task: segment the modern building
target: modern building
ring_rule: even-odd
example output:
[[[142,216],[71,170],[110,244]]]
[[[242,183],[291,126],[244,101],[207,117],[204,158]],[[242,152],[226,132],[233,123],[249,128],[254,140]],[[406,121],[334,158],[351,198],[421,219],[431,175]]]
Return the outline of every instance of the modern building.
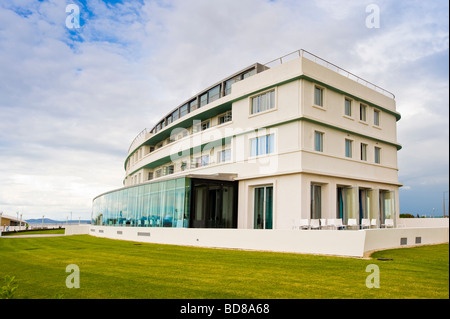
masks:
[[[387,220],[397,223],[399,208],[399,189],[397,153],[401,146],[397,141],[397,123],[400,119],[393,94],[304,50],[301,50],[263,65],[256,63],[208,87],[171,110],[150,129],[143,130],[132,142],[124,163],[125,174],[124,187],[98,196],[93,200],[92,223],[99,226],[133,227],[263,229],[292,230],[299,220],[318,221],[341,220],[345,226],[354,222],[358,228],[365,220],[371,220],[373,228],[383,226]]]

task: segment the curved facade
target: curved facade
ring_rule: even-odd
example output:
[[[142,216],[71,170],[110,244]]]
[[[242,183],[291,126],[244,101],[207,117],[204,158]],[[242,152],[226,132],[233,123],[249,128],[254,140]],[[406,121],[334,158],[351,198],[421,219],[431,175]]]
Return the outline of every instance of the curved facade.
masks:
[[[396,221],[398,213],[398,181],[397,152],[401,147],[397,142],[396,122],[401,118],[396,109],[394,95],[308,52],[301,50],[275,61],[278,65],[256,63],[207,88],[170,111],[152,128],[143,130],[131,144],[124,165],[125,171],[124,188],[101,195],[94,199],[92,217],[94,225],[197,228],[291,229],[296,219],[312,220],[341,219],[345,224],[356,219],[357,226],[368,219],[380,226],[388,219]]]

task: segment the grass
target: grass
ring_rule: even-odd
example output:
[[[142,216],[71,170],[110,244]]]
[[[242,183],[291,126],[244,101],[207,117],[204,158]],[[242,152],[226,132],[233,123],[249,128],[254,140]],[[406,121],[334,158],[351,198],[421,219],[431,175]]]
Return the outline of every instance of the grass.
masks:
[[[2,276],[14,276],[17,287],[15,298],[54,298],[61,295],[66,299],[110,299],[114,298],[197,299],[260,299],[381,298],[386,299],[449,298],[449,244],[381,251],[372,255],[372,259],[363,259],[263,252],[200,248],[140,243],[107,239],[84,235],[75,236],[22,238],[11,239],[0,237],[0,267]],[[77,264],[80,270],[80,289],[68,289],[65,284],[67,276],[66,267],[70,264]],[[366,279],[369,274],[365,268],[370,264],[378,264],[380,271],[380,288],[366,288]],[[376,258],[394,259],[390,261],[381,261]]]

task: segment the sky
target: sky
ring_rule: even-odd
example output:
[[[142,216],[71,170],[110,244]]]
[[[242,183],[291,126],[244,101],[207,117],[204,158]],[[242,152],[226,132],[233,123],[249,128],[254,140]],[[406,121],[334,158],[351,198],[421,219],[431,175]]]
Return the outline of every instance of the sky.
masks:
[[[102,0],[1,0],[0,8],[0,212],[14,216],[19,212],[26,219],[47,217],[63,221],[71,215],[73,219],[90,219],[93,198],[101,193],[122,187],[125,160],[129,146],[137,134],[145,128],[150,128],[169,111],[203,89],[256,62],[265,63],[299,49],[305,49],[395,94],[397,107],[402,116],[397,127],[398,142],[404,147],[398,152],[399,179],[403,186],[400,191],[400,213],[442,216],[445,196],[448,215],[449,158],[449,3],[443,0],[425,1],[407,0],[320,0],[314,1],[292,0],[167,0],[112,1]],[[75,11],[65,9],[73,3],[79,10],[79,29],[74,23]]]

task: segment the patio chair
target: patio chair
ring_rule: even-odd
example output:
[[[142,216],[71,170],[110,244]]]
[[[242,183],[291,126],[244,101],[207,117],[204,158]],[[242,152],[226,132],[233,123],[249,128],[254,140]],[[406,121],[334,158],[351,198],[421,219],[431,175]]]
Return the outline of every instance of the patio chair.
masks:
[[[361,229],[368,228],[370,228],[370,220],[368,219],[362,219],[361,222]]]
[[[327,224],[327,220],[323,218],[321,219],[320,220],[320,228],[322,229],[326,228],[330,226],[331,225]]]
[[[347,229],[348,227],[352,227],[357,228],[358,226],[357,220],[355,219],[348,219],[347,225]]]
[[[389,227],[393,228],[394,227],[394,223],[393,219],[385,219],[385,223],[381,225],[383,226],[381,227],[389,228]]]
[[[308,229],[309,229],[310,225],[309,224],[309,220],[307,219],[300,219],[299,224],[299,229],[303,230]]]
[[[376,228],[378,227],[377,220],[378,219],[371,219],[370,226]]]
[[[334,222],[334,227],[339,230],[340,229],[344,229],[348,226],[344,225],[343,224],[342,219],[335,219]]]
[[[320,229],[320,223],[319,219],[311,219],[310,224],[310,229]]]

